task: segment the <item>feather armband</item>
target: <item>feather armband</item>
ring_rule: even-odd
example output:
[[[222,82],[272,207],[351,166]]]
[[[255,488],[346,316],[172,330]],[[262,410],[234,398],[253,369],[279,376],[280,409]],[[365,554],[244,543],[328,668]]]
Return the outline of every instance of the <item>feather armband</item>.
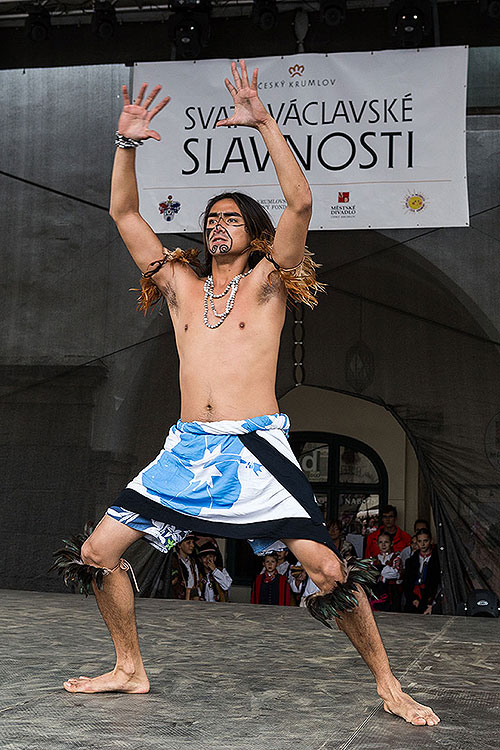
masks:
[[[293,302],[306,304],[313,309],[318,303],[317,294],[326,290],[326,284],[317,281],[316,270],[321,266],[313,260],[313,255],[306,246],[304,250],[304,256],[300,263],[291,268],[282,268],[275,260],[272,253],[273,247],[271,239],[263,235],[251,242],[252,250],[262,254],[271,262],[275,269],[269,276],[269,283],[272,284],[272,275],[277,273],[284,285],[289,299]]]
[[[88,597],[93,591],[92,583],[94,582],[99,590],[103,590],[104,578],[119,569],[130,571],[137,591],[140,592],[131,564],[121,558],[118,564],[112,569],[94,566],[83,562],[81,558],[81,550],[84,542],[89,538],[96,525],[91,522],[87,522],[82,533],[74,535],[67,540],[63,540],[65,546],[57,550],[53,554],[55,560],[48,572],[55,570],[62,576],[65,585],[74,593],[78,592]]]
[[[164,257],[149,264],[148,270],[143,273],[140,283],[140,289],[134,289],[130,291],[140,291],[137,308],[145,313],[157,303],[163,299],[163,295],[158,287],[154,282],[152,277],[168,262],[177,262],[199,266],[198,255],[198,250],[194,249],[185,249],[177,248],[172,251],[163,249],[163,253]]]
[[[378,572],[373,566],[370,559],[355,561],[347,566],[347,576],[345,582],[338,582],[332,592],[325,594],[312,594],[306,598],[306,605],[311,615],[329,628],[333,628],[333,622],[335,618],[342,620],[342,613],[353,611],[359,604],[357,597],[359,586],[369,598],[371,594],[371,588],[374,584],[378,576]]]

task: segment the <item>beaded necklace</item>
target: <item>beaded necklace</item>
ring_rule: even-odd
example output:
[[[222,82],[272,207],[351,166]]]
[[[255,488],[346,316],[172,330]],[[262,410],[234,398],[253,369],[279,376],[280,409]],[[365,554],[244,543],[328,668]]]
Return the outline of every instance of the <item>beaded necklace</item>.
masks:
[[[212,275],[208,276],[204,284],[204,314],[203,316],[205,325],[210,329],[214,329],[218,327],[222,324],[233,308],[236,294],[238,290],[240,280],[251,273],[252,269],[245,273],[236,275],[227,285],[223,292],[219,294],[214,294],[214,284]],[[215,308],[214,299],[222,299],[230,290],[230,294],[226,304],[225,312],[217,313]],[[215,317],[219,319],[215,324],[210,324],[208,320],[208,306],[209,300],[212,312]]]

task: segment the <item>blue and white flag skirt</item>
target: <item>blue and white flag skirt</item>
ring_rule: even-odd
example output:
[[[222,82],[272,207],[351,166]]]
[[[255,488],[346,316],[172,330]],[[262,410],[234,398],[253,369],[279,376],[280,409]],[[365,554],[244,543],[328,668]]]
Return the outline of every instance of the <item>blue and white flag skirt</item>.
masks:
[[[190,531],[205,535],[249,540],[255,552],[261,553],[280,540],[289,538],[314,540],[326,545],[339,554],[330,538],[310,484],[300,468],[288,442],[289,417],[280,413],[237,421],[199,422],[178,422],[171,429],[159,456],[134,478],[120,494],[115,505],[108,509],[107,514],[118,521],[144,533],[144,538],[160,551],[167,552]]]

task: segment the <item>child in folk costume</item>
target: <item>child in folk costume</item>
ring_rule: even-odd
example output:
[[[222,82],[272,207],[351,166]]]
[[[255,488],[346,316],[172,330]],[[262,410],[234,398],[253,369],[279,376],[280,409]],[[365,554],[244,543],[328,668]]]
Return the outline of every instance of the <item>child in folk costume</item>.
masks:
[[[402,561],[399,553],[393,551],[391,537],[388,532],[382,531],[378,536],[377,540],[380,551],[375,559],[374,564],[380,571],[379,577],[375,589],[376,597],[372,602],[372,608],[377,610],[388,611],[400,611],[402,588]]]
[[[201,572],[199,567],[193,554],[195,543],[195,539],[194,534],[188,534],[183,541],[177,544],[172,555],[171,580],[171,598],[177,599],[198,600],[201,598],[201,590],[200,586],[201,576]]]
[[[276,552],[272,552],[264,555],[264,564],[265,572],[258,575],[255,580],[252,588],[251,603],[258,604],[272,604],[284,606],[291,606],[291,590],[286,576],[279,574],[277,570],[278,562],[278,556]]]
[[[431,614],[440,585],[440,566],[437,552],[433,543],[431,533],[426,529],[421,529],[416,533],[418,550],[414,552],[407,562],[404,575],[405,611],[424,614]]]
[[[295,583],[295,579],[292,573],[292,568],[294,567],[289,559],[289,551],[287,547],[277,548],[275,544],[269,551],[275,553],[277,556],[277,567],[276,569],[279,574],[287,579],[291,592],[290,606],[295,606],[299,604],[300,598],[300,592]],[[262,575],[266,573],[266,569],[264,564],[261,570]]]
[[[277,572],[281,575],[285,576],[289,579],[290,570],[291,566],[291,562],[287,559],[289,552],[288,548],[284,547],[280,549],[275,549],[273,545],[272,551],[276,554],[277,558]],[[264,564],[261,571],[263,575],[266,571]]]
[[[300,607],[305,607],[306,603],[307,597],[320,591],[318,587],[307,574],[299,562],[297,564],[291,567],[289,578],[290,587],[292,592],[295,596],[296,601]]]
[[[202,598],[206,601],[211,601],[224,602],[229,601],[229,593],[232,582],[232,578],[222,564],[218,565],[217,562],[223,562],[216,559],[221,554],[214,544],[208,542],[200,547],[198,555],[202,570],[201,586]]]
[[[284,576],[288,579],[291,564],[288,558],[289,551],[287,547],[276,551],[277,557],[277,570],[279,574]],[[264,570],[261,572],[265,572]]]

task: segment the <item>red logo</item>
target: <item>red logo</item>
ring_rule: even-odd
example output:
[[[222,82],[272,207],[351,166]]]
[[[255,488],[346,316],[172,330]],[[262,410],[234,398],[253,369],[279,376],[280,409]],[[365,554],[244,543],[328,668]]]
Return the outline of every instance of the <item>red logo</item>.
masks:
[[[338,203],[349,203],[349,199],[350,193],[348,192],[338,192]]]

